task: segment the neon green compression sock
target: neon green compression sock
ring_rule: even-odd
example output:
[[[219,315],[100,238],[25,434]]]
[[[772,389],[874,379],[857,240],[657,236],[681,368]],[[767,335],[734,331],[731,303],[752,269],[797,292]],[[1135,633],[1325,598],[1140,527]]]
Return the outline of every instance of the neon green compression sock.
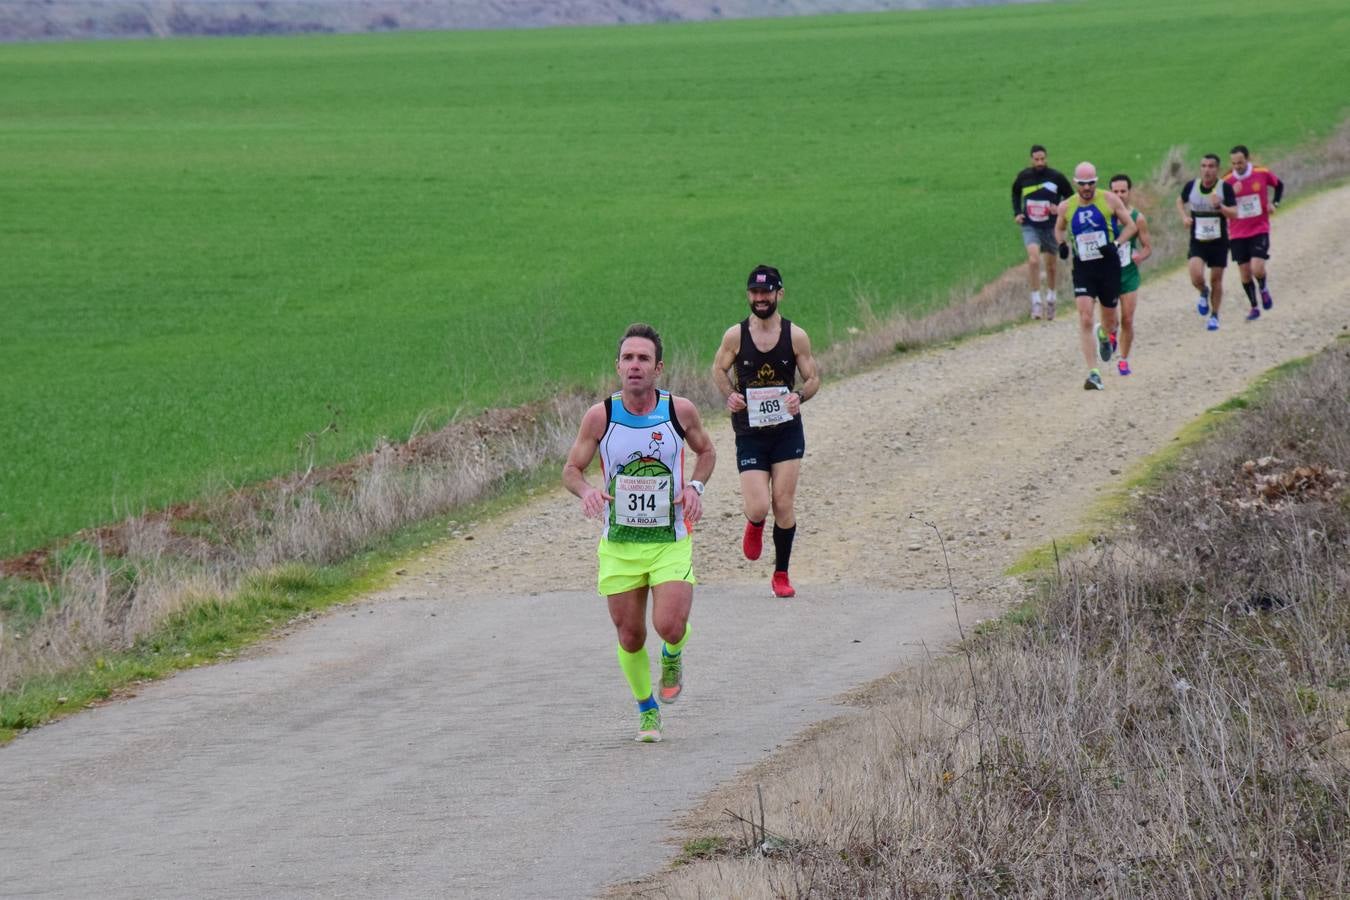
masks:
[[[635,699],[640,702],[651,697],[651,676],[649,656],[645,645],[636,652],[628,652],[620,645],[616,645],[619,664],[629,684]]]
[[[691,629],[688,623],[686,623],[685,631],[679,642],[673,645],[667,642],[663,642],[663,656],[668,657],[675,657],[679,655],[687,642],[691,633]]]

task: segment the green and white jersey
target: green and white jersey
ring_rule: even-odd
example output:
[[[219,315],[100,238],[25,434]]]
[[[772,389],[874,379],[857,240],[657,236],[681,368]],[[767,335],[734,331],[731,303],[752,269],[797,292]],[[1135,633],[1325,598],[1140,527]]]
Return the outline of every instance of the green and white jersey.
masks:
[[[1119,251],[1123,278],[1138,271],[1137,265],[1133,260],[1133,251],[1137,250],[1139,246],[1138,231],[1136,235],[1132,237],[1128,245],[1123,245]],[[1131,220],[1137,223],[1140,214],[1138,210],[1131,208],[1130,213]],[[1117,234],[1123,231],[1124,227],[1117,227]],[[1119,219],[1113,216],[1114,221],[1119,225]]]
[[[687,536],[688,530],[683,515],[682,492],[684,484],[684,431],[674,414],[672,397],[668,391],[659,391],[656,406],[648,414],[635,414],[624,408],[621,391],[605,400],[608,425],[599,446],[606,491],[614,499],[607,504],[604,538],[613,542],[644,543],[674,542]]]

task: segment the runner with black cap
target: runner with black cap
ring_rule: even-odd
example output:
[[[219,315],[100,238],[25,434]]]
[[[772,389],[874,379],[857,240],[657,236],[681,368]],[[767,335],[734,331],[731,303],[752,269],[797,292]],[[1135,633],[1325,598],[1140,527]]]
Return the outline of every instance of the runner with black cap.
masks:
[[[805,444],[800,407],[819,390],[820,378],[807,333],[778,312],[784,292],[781,275],[775,267],[760,264],[748,275],[747,296],[752,315],[726,330],[715,357],[712,376],[732,416],[746,525],[742,543],[745,558],[756,561],[761,556],[764,525],[771,508],[774,518],[775,565],[770,587],[778,598],[796,595],[787,574],[796,530],[794,501]]]

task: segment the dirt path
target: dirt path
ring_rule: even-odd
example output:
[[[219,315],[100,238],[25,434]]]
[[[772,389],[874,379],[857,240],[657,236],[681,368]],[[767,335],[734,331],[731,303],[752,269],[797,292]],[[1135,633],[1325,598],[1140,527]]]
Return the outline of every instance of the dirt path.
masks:
[[[302,629],[248,660],[182,674],[129,700],[41,729],[0,752],[0,888],[6,896],[584,896],[658,868],[672,855],[670,824],[717,784],[735,777],[811,724],[845,711],[833,698],[896,667],[954,632],[942,557],[933,533],[909,515],[940,525],[970,617],[994,607],[1007,584],[1002,570],[1026,550],[1076,529],[1087,506],[1134,461],[1166,444],[1183,425],[1282,360],[1316,351],[1350,326],[1350,281],[1339,238],[1350,231],[1350,187],[1280,215],[1272,265],[1276,310],[1247,326],[1235,269],[1222,331],[1205,332],[1182,274],[1145,280],[1133,377],[1108,376],[1106,393],[1084,393],[1072,315],[929,352],[827,387],[807,408],[808,453],[800,499],[793,602],[768,597],[769,559],[751,565],[738,558],[740,520],[728,429],[720,422],[713,435],[725,456],[706,497],[711,519],[699,530],[696,563],[703,583],[696,602],[687,697],[667,714],[668,742],[643,748],[628,741],[633,724],[604,608],[592,594],[595,532],[560,491],[429,551],[396,587]]]

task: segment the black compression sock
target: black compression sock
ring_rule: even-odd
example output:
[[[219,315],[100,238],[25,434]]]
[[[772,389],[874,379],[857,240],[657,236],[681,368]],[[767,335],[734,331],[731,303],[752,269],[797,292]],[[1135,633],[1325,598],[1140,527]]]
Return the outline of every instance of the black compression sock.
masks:
[[[1266,277],[1262,276],[1257,278],[1257,280],[1260,290],[1265,291],[1266,289]]]
[[[1258,302],[1255,283],[1251,281],[1247,281],[1242,283],[1243,288],[1249,300],[1251,306],[1255,308]]]
[[[775,570],[784,572],[788,570],[796,526],[784,529],[775,524],[773,531],[773,537],[775,548]]]

